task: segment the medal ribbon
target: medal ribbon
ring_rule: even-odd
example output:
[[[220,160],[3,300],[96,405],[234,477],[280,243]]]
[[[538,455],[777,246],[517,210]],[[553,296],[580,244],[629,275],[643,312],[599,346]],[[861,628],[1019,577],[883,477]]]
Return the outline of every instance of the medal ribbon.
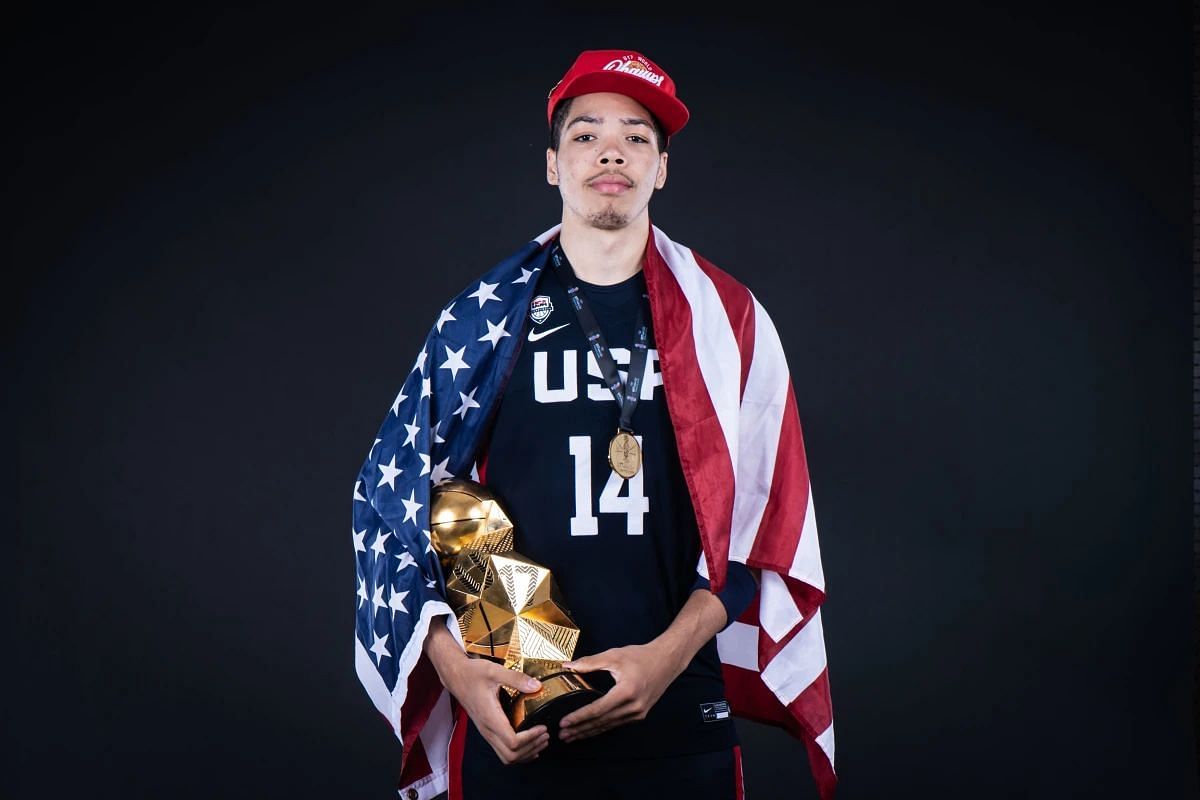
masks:
[[[557,239],[551,249],[551,257],[559,275],[565,286],[570,303],[575,312],[605,381],[620,409],[618,430],[632,432],[631,424],[633,413],[639,398],[647,357],[649,332],[648,295],[643,291],[638,307],[633,346],[631,353],[627,380],[623,385],[616,365],[597,322],[581,290],[576,276]]]

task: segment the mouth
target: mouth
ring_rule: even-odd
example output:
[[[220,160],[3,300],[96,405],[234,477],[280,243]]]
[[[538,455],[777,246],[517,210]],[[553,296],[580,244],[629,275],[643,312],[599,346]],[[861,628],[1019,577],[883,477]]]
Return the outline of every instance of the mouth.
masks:
[[[616,195],[624,193],[632,188],[632,182],[625,178],[617,175],[604,175],[589,182],[589,187],[602,194],[611,195]]]

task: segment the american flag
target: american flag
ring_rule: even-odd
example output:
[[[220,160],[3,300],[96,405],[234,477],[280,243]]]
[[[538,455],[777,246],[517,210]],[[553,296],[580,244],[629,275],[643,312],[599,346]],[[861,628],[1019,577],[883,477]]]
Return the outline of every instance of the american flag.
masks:
[[[781,727],[805,743],[814,780],[823,800],[832,799],[836,785],[832,708],[821,615],[825,589],[807,462],[792,382],[780,340],[768,314],[745,286],[653,225],[644,267],[663,382],[683,468],[695,509],[704,553],[697,567],[717,593],[724,587],[728,560],[746,563],[759,577],[759,592],[745,612],[717,637],[728,699],[734,715]],[[355,669],[368,694],[402,743],[401,796],[408,800],[431,798],[448,790],[449,745],[457,709],[422,650],[432,617],[442,614],[456,638],[458,627],[445,600],[442,574],[428,534],[430,486],[451,477],[479,478],[476,459],[524,330],[539,271],[546,267],[549,243],[559,232],[557,224],[492,268],[442,309],[376,436],[354,485],[352,533],[357,570]]]

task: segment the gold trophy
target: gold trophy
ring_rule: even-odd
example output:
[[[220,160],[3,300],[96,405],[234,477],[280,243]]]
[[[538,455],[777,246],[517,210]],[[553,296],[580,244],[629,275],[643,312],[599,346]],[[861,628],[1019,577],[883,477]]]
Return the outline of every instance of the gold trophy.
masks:
[[[500,702],[515,730],[520,731],[544,723],[552,733],[562,717],[605,693],[596,680],[564,668],[562,663],[572,658],[580,632],[572,619],[549,569],[517,553],[513,548],[513,524],[489,488],[475,481],[453,478],[431,488],[430,534],[433,548],[438,553],[447,582],[447,599],[457,618],[467,654],[500,662],[507,668],[530,675],[541,682],[541,689],[527,694],[502,686]]]

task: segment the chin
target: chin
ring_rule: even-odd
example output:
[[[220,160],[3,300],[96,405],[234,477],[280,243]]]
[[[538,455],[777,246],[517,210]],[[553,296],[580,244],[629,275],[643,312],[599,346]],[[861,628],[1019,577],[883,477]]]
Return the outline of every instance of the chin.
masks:
[[[590,227],[602,230],[617,230],[627,226],[630,221],[629,215],[619,212],[611,206],[603,210],[588,216],[587,221]]]

